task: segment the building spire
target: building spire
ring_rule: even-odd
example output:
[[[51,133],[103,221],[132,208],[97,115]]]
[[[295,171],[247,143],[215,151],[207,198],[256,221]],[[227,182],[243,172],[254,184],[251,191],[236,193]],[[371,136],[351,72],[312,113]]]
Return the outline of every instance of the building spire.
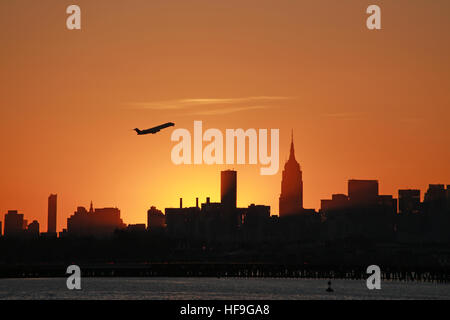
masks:
[[[94,212],[93,207],[93,203],[91,199],[90,208],[89,212],[92,213]]]
[[[290,151],[289,160],[291,160],[291,159],[295,161],[295,152],[294,147],[293,134],[293,130],[292,128],[291,135],[291,144]]]

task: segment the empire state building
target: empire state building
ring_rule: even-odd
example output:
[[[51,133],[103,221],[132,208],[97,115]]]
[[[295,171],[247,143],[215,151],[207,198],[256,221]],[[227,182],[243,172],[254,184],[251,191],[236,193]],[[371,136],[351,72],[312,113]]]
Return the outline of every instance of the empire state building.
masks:
[[[282,173],[281,192],[279,200],[279,217],[300,213],[303,208],[303,189],[302,172],[299,163],[295,160],[295,155],[293,139],[293,135],[292,133],[290,152],[289,159],[285,164],[284,169]]]

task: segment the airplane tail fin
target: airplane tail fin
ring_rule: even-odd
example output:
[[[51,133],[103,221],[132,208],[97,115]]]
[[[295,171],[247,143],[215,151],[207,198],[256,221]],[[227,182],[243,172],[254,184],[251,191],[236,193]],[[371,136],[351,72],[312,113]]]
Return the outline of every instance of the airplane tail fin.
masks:
[[[138,135],[139,134],[142,133],[140,132],[142,131],[137,128],[134,128],[134,129]]]

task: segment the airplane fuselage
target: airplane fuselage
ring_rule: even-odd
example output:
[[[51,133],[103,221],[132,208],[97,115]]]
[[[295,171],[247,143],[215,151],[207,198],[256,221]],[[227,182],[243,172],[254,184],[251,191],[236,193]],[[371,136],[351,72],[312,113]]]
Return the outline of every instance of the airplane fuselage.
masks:
[[[151,128],[145,130],[141,130],[137,128],[133,129],[137,132],[138,135],[153,134],[157,133],[158,132],[162,129],[176,125],[172,122],[167,122],[169,123],[162,124],[162,125]]]

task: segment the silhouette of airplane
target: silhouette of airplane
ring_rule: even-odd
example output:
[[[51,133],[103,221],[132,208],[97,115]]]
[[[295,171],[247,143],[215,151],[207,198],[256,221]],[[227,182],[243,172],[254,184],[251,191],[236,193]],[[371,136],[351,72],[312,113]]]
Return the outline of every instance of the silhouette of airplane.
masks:
[[[162,129],[173,126],[176,124],[169,122],[155,127],[144,130],[141,130],[137,128],[133,129],[137,132],[138,135],[142,135],[149,134],[149,133],[154,134],[158,132]]]

